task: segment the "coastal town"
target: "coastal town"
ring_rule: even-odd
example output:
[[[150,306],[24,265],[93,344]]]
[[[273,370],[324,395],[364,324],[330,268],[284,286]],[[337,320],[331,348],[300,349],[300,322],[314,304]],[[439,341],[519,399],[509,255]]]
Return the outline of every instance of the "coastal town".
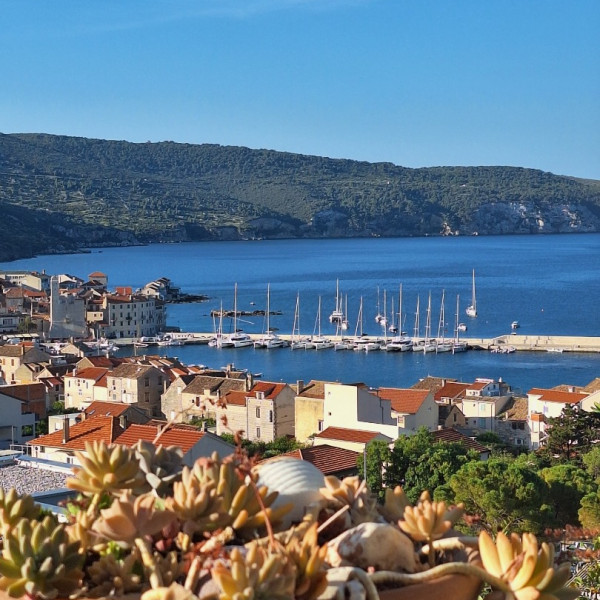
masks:
[[[87,281],[71,276],[22,271],[0,272],[0,324],[3,336],[0,352],[0,443],[3,448],[49,464],[73,464],[75,451],[84,449],[86,440],[100,439],[113,444],[123,436],[131,445],[136,439],[160,440],[174,429],[185,428],[186,450],[195,453],[202,438],[212,439],[211,450],[222,434],[241,430],[246,440],[268,442],[286,436],[312,448],[309,457],[334,470],[356,471],[357,459],[374,439],[391,443],[424,427],[440,440],[461,440],[484,456],[490,451],[475,439],[491,432],[506,444],[521,450],[537,450],[545,444],[549,419],[560,416],[565,406],[593,412],[600,403],[600,378],[584,386],[564,385],[550,389],[535,388],[517,394],[509,381],[489,379],[483,373],[472,381],[460,381],[450,377],[428,377],[415,382],[408,388],[372,387],[360,382],[312,381],[270,382],[232,364],[222,368],[183,364],[179,359],[151,354],[151,348],[131,346],[132,356],[114,357],[103,344],[116,340],[172,339],[163,335],[166,328],[165,303],[181,298],[181,291],[164,277],[135,291],[123,286],[109,292],[107,275],[93,271]],[[202,428],[190,434],[189,423],[204,423]],[[49,422],[46,434],[41,436],[40,422]]]
[[[186,363],[177,358],[153,354],[152,344],[181,342],[182,337],[166,323],[166,303],[182,300],[181,291],[164,277],[135,290],[128,286],[109,290],[107,275],[94,271],[85,281],[75,276],[23,271],[0,271],[0,489],[31,495],[45,508],[60,515],[65,510],[61,503],[73,493],[64,486],[93,446],[140,448],[145,444],[156,449],[177,447],[186,466],[218,454],[224,457],[236,452],[235,438],[258,448],[284,448],[273,453],[301,461],[326,477],[365,479],[372,485],[393,472],[394,453],[412,440],[456,454],[456,470],[463,464],[503,464],[506,469],[517,456],[546,450],[554,424],[566,415],[588,415],[592,422],[600,406],[600,377],[583,386],[566,384],[547,389],[536,387],[522,392],[507,381],[482,376],[466,381],[448,377],[425,377],[404,388],[368,385],[364,382],[317,379],[273,382],[233,363],[219,368]],[[590,548],[589,533],[568,534],[562,528],[556,542],[572,560],[573,578],[592,563],[580,555]],[[577,504],[572,505],[568,516],[552,517],[546,509],[538,513],[538,528],[577,522]],[[596,491],[584,496],[578,517],[585,526],[595,522]],[[110,350],[113,341],[131,349],[131,354],[117,356]],[[432,479],[443,487],[455,479],[440,473],[452,479]],[[408,471],[399,482],[411,486]],[[447,467],[434,461],[433,473]],[[421,461],[429,454],[421,448]]]

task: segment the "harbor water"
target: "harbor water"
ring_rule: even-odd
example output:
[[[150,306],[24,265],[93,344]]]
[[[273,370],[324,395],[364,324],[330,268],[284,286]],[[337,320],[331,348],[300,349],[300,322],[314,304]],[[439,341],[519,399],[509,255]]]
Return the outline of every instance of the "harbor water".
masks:
[[[519,322],[519,334],[546,335],[600,336],[600,313],[597,302],[600,295],[600,234],[572,235],[269,241],[187,243],[96,249],[84,254],[44,256],[0,264],[0,270],[44,270],[51,274],[68,273],[84,278],[94,271],[107,273],[110,288],[124,285],[139,288],[155,278],[168,277],[183,293],[208,295],[206,303],[168,304],[167,322],[183,331],[210,332],[217,326],[210,310],[233,309],[236,282],[238,311],[265,310],[268,283],[272,311],[271,326],[286,334],[291,334],[297,296],[300,302],[299,327],[301,335],[312,335],[318,323],[317,306],[321,297],[321,328],[324,335],[336,332],[328,317],[335,307],[337,280],[340,298],[349,320],[347,335],[356,333],[359,303],[363,300],[363,334],[384,335],[374,316],[385,311],[388,321],[398,318],[399,289],[402,284],[402,329],[413,335],[418,297],[420,306],[420,334],[424,334],[428,297],[431,292],[431,334],[437,336],[442,292],[446,298],[443,329],[447,338],[454,335],[456,300],[460,296],[459,320],[468,327],[463,335],[472,338],[490,338],[511,333],[512,321]],[[513,354],[497,354],[476,350],[461,354],[370,353],[276,349],[214,349],[200,344],[143,349],[147,352],[175,355],[185,362],[218,367],[233,363],[238,367],[261,373],[264,379],[293,382],[314,379],[365,383],[371,386],[409,387],[427,374],[469,381],[477,377],[501,378],[523,391],[533,387],[549,387],[560,384],[584,385],[600,375],[600,353],[517,352]],[[264,327],[263,317],[240,316],[236,325],[249,333],[260,333]],[[471,301],[473,270],[476,284],[477,318],[468,317],[464,310]],[[224,319],[225,332],[233,327],[232,319]],[[134,349],[122,349],[119,353],[132,353]]]

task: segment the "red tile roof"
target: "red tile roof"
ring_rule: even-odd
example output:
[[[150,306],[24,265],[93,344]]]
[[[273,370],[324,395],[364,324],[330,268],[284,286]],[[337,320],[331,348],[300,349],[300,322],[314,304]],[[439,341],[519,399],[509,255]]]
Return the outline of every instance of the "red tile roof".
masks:
[[[349,429],[337,427],[329,427],[314,436],[319,438],[362,443],[368,443],[380,434],[377,432]]]
[[[311,463],[319,469],[324,475],[328,475],[351,470],[357,470],[357,461],[359,453],[348,449],[335,447],[327,444],[323,444],[307,448],[299,449],[285,454],[282,456],[291,456]]]
[[[423,403],[430,393],[427,389],[409,389],[387,388],[379,388],[378,393],[379,397],[391,401],[391,410],[405,414],[416,414]]]
[[[448,382],[436,392],[434,398],[437,401],[447,398],[453,399],[462,397],[466,389],[470,387],[470,384],[466,383],[456,382]]]
[[[69,427],[69,437],[67,442],[63,442],[64,430],[58,430],[49,434],[42,436],[28,442],[28,445],[45,446],[75,450],[84,450],[85,446],[85,442],[102,441],[108,444],[113,443],[116,437],[120,435],[124,430],[118,425],[118,419],[104,416],[85,420]]]
[[[175,446],[180,447],[185,453],[191,449],[205,434],[201,431],[176,428],[144,425],[132,424],[115,440],[115,443],[131,446],[135,445],[140,439],[145,440],[164,447]]]
[[[431,432],[435,442],[441,443],[462,442],[466,448],[474,450],[479,453],[490,452],[489,448],[484,446],[475,440],[461,433],[453,428],[444,428]]]
[[[224,397],[225,402],[229,405],[246,406],[247,398],[255,398],[258,392],[264,393],[264,398],[270,400],[274,400],[285,387],[288,384],[282,383],[275,383],[262,381],[255,384],[250,391],[229,391]]]
[[[0,394],[26,401],[39,400],[45,399],[46,390],[43,383],[38,382],[34,383],[24,384],[19,384],[0,386]]]
[[[489,385],[489,382],[485,382],[477,381],[472,383],[467,386],[467,389],[472,390],[481,390],[485,388],[485,387]]]
[[[113,416],[117,417],[124,413],[131,405],[119,402],[113,402],[93,401],[84,411],[87,418],[96,418],[100,416]]]
[[[569,392],[551,389],[532,388],[528,393],[528,396],[540,396],[539,400],[549,402],[553,402],[565,404],[577,404],[589,395],[588,393]]]

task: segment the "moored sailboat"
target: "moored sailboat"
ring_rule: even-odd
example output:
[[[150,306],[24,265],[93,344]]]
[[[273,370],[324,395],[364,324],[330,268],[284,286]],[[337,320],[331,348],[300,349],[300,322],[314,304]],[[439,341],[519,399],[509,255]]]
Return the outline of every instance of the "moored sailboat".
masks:
[[[475,271],[473,268],[472,277],[472,294],[471,303],[466,309],[466,315],[473,318],[477,317],[476,289],[475,286]]]

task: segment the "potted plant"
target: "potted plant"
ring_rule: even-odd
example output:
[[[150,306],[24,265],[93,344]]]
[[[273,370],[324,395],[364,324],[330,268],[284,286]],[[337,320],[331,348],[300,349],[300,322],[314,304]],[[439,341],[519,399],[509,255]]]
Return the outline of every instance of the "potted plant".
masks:
[[[266,477],[267,470],[249,459],[240,448],[229,457],[200,458],[192,467],[182,466],[180,450],[140,442],[133,448],[92,443],[77,457],[80,465],[66,484],[80,495],[68,504],[68,522],[61,522],[56,515],[43,513],[30,497],[0,490],[0,533],[3,539],[0,560],[0,589],[13,598],[24,597],[39,600],[74,597],[125,597],[146,600],[249,599],[313,600],[343,597],[353,589],[360,597],[385,600],[412,598],[476,598],[484,583],[507,598],[547,600],[576,597],[578,591],[565,587],[569,568],[553,566],[552,546],[538,543],[533,535],[513,536],[498,535],[495,541],[483,532],[478,539],[462,537],[450,529],[463,510],[432,501],[426,492],[415,506],[411,506],[400,488],[388,491],[381,505],[358,478],[310,480],[305,471],[294,471],[302,461],[280,463],[279,475]],[[291,506],[284,496],[293,488],[296,505],[302,505],[302,516],[286,522]],[[303,493],[294,487],[300,479],[307,484]]]

